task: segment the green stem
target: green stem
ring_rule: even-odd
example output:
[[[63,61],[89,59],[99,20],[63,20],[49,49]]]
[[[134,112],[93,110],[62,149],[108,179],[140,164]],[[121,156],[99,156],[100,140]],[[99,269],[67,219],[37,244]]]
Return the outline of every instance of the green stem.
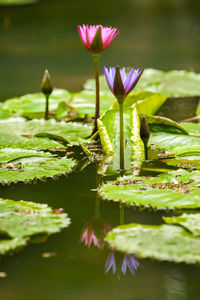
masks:
[[[123,207],[121,203],[120,205],[120,225],[124,225],[124,205]]]
[[[123,102],[121,102],[119,103],[120,109],[120,170],[123,172],[125,168],[124,163],[124,136],[123,119]]]
[[[98,131],[97,123],[97,119],[99,118],[100,107],[100,103],[99,86],[99,74],[98,61],[99,57],[98,55],[94,55],[93,57],[94,61],[94,71],[96,87],[96,101],[95,118],[93,134]]]
[[[48,120],[49,114],[49,95],[46,94],[45,96],[46,100],[45,116],[45,120]]]
[[[148,142],[144,141],[145,157],[145,160],[148,160]]]

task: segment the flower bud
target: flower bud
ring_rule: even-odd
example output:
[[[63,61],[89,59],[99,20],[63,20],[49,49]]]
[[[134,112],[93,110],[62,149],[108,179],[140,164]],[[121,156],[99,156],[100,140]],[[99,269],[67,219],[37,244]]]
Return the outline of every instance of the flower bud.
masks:
[[[50,76],[48,70],[45,70],[45,71],[42,82],[41,86],[41,90],[44,95],[50,95],[52,93],[53,87]]]
[[[144,115],[142,115],[141,119],[140,132],[140,136],[143,141],[143,142],[147,144],[148,141],[150,136],[150,132],[148,124]]]

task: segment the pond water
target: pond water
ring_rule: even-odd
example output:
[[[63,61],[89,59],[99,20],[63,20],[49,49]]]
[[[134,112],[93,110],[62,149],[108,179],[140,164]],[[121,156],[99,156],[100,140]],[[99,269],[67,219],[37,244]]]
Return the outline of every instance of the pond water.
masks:
[[[193,69],[200,72],[199,52],[200,48],[200,27],[199,12],[200,6],[197,1],[132,1],[108,1],[103,0],[98,3],[89,0],[59,1],[42,1],[33,5],[18,7],[0,7],[0,64],[1,68],[0,77],[0,99],[37,91],[39,87],[44,68],[49,68],[55,85],[73,90],[79,90],[84,80],[92,75],[92,63],[89,55],[81,46],[76,30],[76,25],[84,23],[98,23],[114,25],[120,29],[121,35],[102,56],[101,65],[118,64],[160,68],[165,70],[174,69]],[[67,177],[63,176],[55,181],[49,180],[35,184],[19,184],[1,187],[1,197],[10,199],[31,201],[46,203],[54,208],[62,207],[69,215],[71,219],[71,225],[60,233],[51,236],[46,242],[31,244],[13,255],[1,258],[0,272],[6,272],[7,278],[0,278],[0,299],[12,300],[39,299],[112,299],[137,300],[196,300],[200,298],[200,270],[199,266],[161,262],[146,260],[139,260],[140,267],[133,276],[128,269],[125,276],[120,270],[120,264],[116,275],[111,270],[105,275],[105,263],[110,251],[106,246],[103,250],[93,246],[88,249],[80,240],[81,233],[85,225],[95,214],[98,201],[95,190],[99,180],[96,175],[97,166],[94,162],[82,171],[71,174]],[[136,222],[146,224],[162,224],[162,215],[169,215],[169,212],[155,212],[130,208],[125,208],[125,223]],[[120,209],[117,203],[101,201],[99,210],[102,217],[113,227],[120,223]],[[167,113],[172,118],[177,119],[176,110],[168,101]],[[43,253],[55,253],[55,256],[48,258],[43,257]]]

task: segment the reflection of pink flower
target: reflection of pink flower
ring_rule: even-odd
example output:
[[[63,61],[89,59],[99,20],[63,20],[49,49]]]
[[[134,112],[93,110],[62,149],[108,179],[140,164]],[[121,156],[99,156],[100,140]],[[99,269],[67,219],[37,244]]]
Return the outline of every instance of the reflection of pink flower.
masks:
[[[91,52],[95,54],[98,54],[108,47],[109,45],[112,41],[119,33],[119,32],[116,28],[108,27],[109,26],[104,27],[101,25],[91,25],[85,24],[82,26],[77,26],[78,31],[81,38],[86,48]]]
[[[81,242],[85,242],[85,245],[89,247],[87,248],[89,248],[92,242],[93,242],[96,247],[100,248],[100,245],[98,239],[95,235],[94,231],[91,228],[87,227],[86,227],[81,236]]]
[[[133,254],[128,254],[123,256],[123,262],[122,260],[121,270],[124,275],[126,275],[126,273],[127,267],[128,267],[133,276],[134,274],[135,276],[135,270],[137,270],[140,265]],[[115,252],[113,249],[109,254],[105,264],[105,273],[109,273],[108,272],[112,267],[112,271],[114,275],[115,274],[117,270],[117,266],[115,258]]]
[[[94,246],[98,247],[99,248],[103,248],[105,244],[104,241],[104,237],[107,233],[107,232],[111,230],[111,226],[104,220],[101,218],[94,217],[88,222],[87,223],[81,235],[80,242],[83,242],[89,248],[93,241]]]

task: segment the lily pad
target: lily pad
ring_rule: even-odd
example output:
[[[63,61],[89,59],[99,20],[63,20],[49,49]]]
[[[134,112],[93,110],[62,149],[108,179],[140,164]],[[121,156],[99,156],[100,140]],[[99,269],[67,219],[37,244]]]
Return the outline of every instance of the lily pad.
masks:
[[[19,5],[30,4],[38,2],[40,0],[0,0],[0,5]]]
[[[84,90],[74,95],[72,100],[70,103],[71,109],[78,112],[78,113],[77,117],[81,117],[82,118],[86,115],[93,117],[95,114],[96,98],[96,94],[97,93]],[[101,114],[107,110],[108,110],[115,98],[112,94],[108,95],[100,93],[100,114]]]
[[[163,162],[170,166],[175,166],[179,168],[189,169],[191,170],[196,169],[200,169],[200,151],[198,156],[193,155],[189,156],[178,156],[174,158],[167,159],[163,159]]]
[[[61,141],[65,143],[70,143],[70,145],[77,145],[88,140],[84,140],[91,132],[93,126],[74,123],[57,122],[54,120],[45,121],[43,120],[35,120],[27,121],[22,118],[11,118],[7,120],[0,120],[0,148],[9,147],[15,148],[30,149],[44,149],[57,148],[61,148],[64,146],[59,142]]]
[[[185,209],[200,208],[200,171],[189,172],[184,170],[171,171],[173,172],[164,173],[156,177],[126,176],[122,177],[115,181],[109,182],[101,186],[98,191],[101,196],[105,199],[121,202],[128,205],[151,207],[158,209]]]
[[[140,137],[140,122],[139,117],[137,113],[137,108],[133,109],[124,109],[124,133],[125,141],[124,139],[125,151],[125,166],[126,170],[135,169],[139,170],[144,159],[144,146],[142,141]],[[113,161],[109,166],[116,172],[119,168],[120,163],[119,162],[120,147],[119,142],[120,138],[119,125],[119,111],[114,109],[106,111],[98,121],[98,126],[101,142],[103,149],[107,156],[113,156]]]
[[[200,214],[198,213],[195,214],[193,213],[189,214],[183,214],[179,216],[169,217],[163,217],[164,221],[168,224],[175,224],[183,226],[183,227],[189,231],[194,235],[196,236],[200,236]]]
[[[167,100],[167,96],[162,94],[144,91],[140,91],[128,95],[125,100],[124,103],[124,108],[132,108],[136,107],[138,112],[139,113],[143,114],[154,115],[165,102]],[[115,100],[110,108],[119,110],[119,105],[117,100]]]
[[[9,200],[5,199],[0,199],[0,231],[1,235],[0,242],[0,254],[3,254],[9,250],[13,250],[18,247],[26,245],[32,235],[44,234],[49,235],[58,232],[63,228],[68,226],[70,222],[69,219],[65,213],[56,213],[49,207],[45,204],[38,204],[30,202]]]
[[[36,179],[41,179],[47,177],[53,177],[57,175],[66,174],[70,172],[76,163],[73,159],[65,157],[59,158],[49,153],[45,152],[40,152],[32,150],[28,150],[14,149],[4,148],[6,149],[0,149],[0,183],[6,183],[22,181],[26,181]]]
[[[116,248],[117,250],[136,255],[141,258],[151,258],[163,261],[173,261],[178,263],[182,262],[191,263],[200,262],[200,239],[195,237],[184,229],[178,226],[168,225],[153,226],[136,224],[132,224],[128,225],[125,225],[115,228],[107,234],[106,239],[110,246]]]
[[[17,97],[10,99],[7,100],[3,103],[2,108],[5,112],[14,113],[19,116],[21,116],[31,118],[44,118],[45,108],[45,96],[41,93],[36,93],[34,94],[27,94],[20,97]],[[70,93],[66,90],[60,89],[54,89],[49,99],[49,111],[50,113],[54,113],[58,106],[60,102],[64,102],[63,101],[67,103],[70,99],[71,97]]]
[[[145,69],[142,75],[140,80],[134,90],[135,91],[139,91],[143,90],[167,95],[169,97],[191,97],[200,95],[200,74],[194,73],[195,72],[182,71],[174,70],[167,72],[160,71],[155,69]],[[100,82],[101,90],[106,93],[110,92],[109,91],[109,87],[107,85],[104,74],[100,78]],[[84,88],[88,90],[95,90],[95,83],[93,79],[91,79],[86,81]]]

